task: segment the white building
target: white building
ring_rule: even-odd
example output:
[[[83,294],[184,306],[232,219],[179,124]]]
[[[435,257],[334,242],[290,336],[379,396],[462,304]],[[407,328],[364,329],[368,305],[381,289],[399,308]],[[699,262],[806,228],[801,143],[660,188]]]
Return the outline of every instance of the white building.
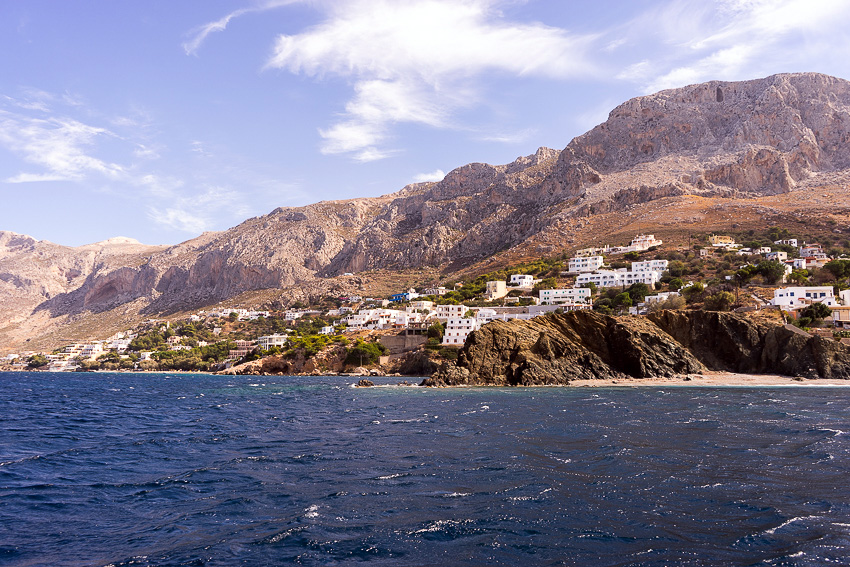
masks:
[[[592,272],[598,270],[603,265],[604,261],[603,256],[577,256],[569,260],[567,273],[579,273]]]
[[[787,252],[781,251],[772,251],[765,254],[765,260],[773,260],[783,262],[787,260]]]
[[[87,359],[94,359],[99,355],[104,353],[103,344],[99,342],[84,345],[80,353],[80,357]]]
[[[444,295],[448,292],[447,288],[441,286],[434,288],[428,288],[424,289],[423,294],[426,295],[440,296]]]
[[[485,299],[488,301],[492,301],[506,296],[508,292],[505,281],[499,280],[491,281],[486,282],[486,286]]]
[[[442,322],[444,322],[451,318],[459,318],[464,316],[469,309],[469,308],[464,305],[437,305],[434,312],[436,318]]]
[[[285,321],[294,321],[300,318],[304,315],[304,311],[289,310],[285,312],[284,317]]]
[[[334,327],[332,326],[325,326],[320,329],[319,334],[324,335],[330,335],[334,334]]]
[[[434,304],[432,301],[422,300],[409,302],[408,310],[415,311],[415,310],[430,311],[433,309]]]
[[[655,271],[641,272],[635,272],[624,269],[618,270],[601,270],[595,273],[589,274],[582,274],[577,277],[575,286],[580,287],[589,283],[593,283],[600,288],[607,287],[626,286],[630,286],[635,283],[643,283],[649,286],[652,286],[660,280],[660,273]]]
[[[412,324],[425,322],[425,316],[424,314],[411,311],[406,311],[398,314],[395,319],[394,326],[401,328],[406,328]]]
[[[770,247],[758,247],[754,252],[758,254],[768,254],[772,252],[772,248]]]
[[[535,283],[534,277],[531,275],[518,274],[514,274],[510,276],[510,280],[509,285],[514,286],[525,288],[532,288]]]
[[[464,318],[452,317],[447,320],[441,345],[461,346],[465,343],[466,339],[471,332],[480,328],[480,324],[476,318]]]
[[[573,304],[578,303],[589,303],[592,294],[591,289],[584,287],[577,288],[540,290],[539,295],[541,304],[548,305],[567,303]]]
[[[263,350],[268,350],[274,347],[285,347],[287,344],[288,336],[281,334],[272,334],[274,335],[262,336],[257,338],[258,347]]]
[[[668,267],[668,260],[652,260],[631,262],[631,272],[650,272],[648,271],[662,272],[666,271]]]
[[[594,247],[577,250],[575,253],[575,257],[595,256],[602,255],[608,252],[610,246],[606,245],[602,247]]]
[[[796,239],[785,239],[783,240],[779,240],[774,242],[774,244],[786,245],[794,247],[798,247],[798,240]]]
[[[777,306],[789,308],[804,306],[819,302],[831,307],[837,305],[834,295],[832,286],[812,286],[808,287],[795,287],[781,288],[774,291],[774,297],[770,304]]]
[[[804,244],[799,248],[799,255],[803,257],[826,258],[826,254],[824,253],[821,244]]]
[[[631,242],[630,244],[624,252],[637,251],[645,251],[652,247],[662,245],[663,241],[654,237],[654,235],[637,235]]]

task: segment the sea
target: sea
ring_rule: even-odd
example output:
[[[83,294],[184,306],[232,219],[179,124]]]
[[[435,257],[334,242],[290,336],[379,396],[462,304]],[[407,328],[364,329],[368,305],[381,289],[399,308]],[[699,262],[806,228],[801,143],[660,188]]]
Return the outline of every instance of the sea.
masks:
[[[376,378],[377,388],[355,388],[351,377],[224,376],[198,374],[84,373],[1,373],[0,378],[0,565],[42,566],[440,565],[722,566],[731,565],[799,566],[850,565],[850,388],[812,385],[781,387],[659,387],[427,388],[396,386],[397,378]]]

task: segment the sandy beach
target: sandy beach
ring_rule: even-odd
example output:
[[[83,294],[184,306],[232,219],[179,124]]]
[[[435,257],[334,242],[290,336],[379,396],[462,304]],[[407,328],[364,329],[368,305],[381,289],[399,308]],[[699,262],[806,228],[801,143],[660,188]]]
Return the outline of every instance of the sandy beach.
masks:
[[[809,379],[777,375],[743,374],[724,372],[708,372],[704,374],[693,374],[668,377],[637,379],[593,380],[574,380],[570,382],[570,386],[575,387],[645,386],[691,386],[695,387],[706,386],[754,387],[765,386],[850,386],[850,380],[820,379]]]

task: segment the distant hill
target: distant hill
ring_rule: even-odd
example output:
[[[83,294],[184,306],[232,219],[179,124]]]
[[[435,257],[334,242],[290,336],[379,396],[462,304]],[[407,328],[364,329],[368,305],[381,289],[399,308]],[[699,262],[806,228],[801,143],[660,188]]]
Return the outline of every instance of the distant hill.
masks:
[[[850,81],[813,73],[799,73],[741,82],[709,82],[635,98],[613,109],[607,121],[571,141],[563,150],[542,148],[507,165],[469,164],[453,170],[441,182],[412,184],[392,194],[376,198],[328,201],[301,207],[281,208],[222,232],[208,233],[173,247],[153,247],[120,238],[73,249],[0,231],[0,350],[19,349],[28,345],[60,344],[76,333],[103,333],[134,319],[200,307],[259,290],[282,290],[292,298],[363,288],[362,271],[407,271],[433,266],[446,274],[460,273],[478,266],[497,266],[516,259],[567,251],[585,245],[628,238],[638,231],[653,232],[674,241],[686,237],[687,231],[729,228],[732,224],[778,222],[813,224],[846,221],[850,168]],[[359,277],[335,278],[349,272]]]

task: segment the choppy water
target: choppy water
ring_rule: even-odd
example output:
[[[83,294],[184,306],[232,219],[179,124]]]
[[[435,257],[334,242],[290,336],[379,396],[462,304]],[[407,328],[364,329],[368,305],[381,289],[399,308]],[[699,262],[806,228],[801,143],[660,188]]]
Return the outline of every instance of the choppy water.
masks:
[[[0,374],[0,565],[322,565],[364,563],[379,565],[850,565],[850,388],[577,388],[489,389],[349,388],[350,378],[228,377],[198,375],[100,374]]]

